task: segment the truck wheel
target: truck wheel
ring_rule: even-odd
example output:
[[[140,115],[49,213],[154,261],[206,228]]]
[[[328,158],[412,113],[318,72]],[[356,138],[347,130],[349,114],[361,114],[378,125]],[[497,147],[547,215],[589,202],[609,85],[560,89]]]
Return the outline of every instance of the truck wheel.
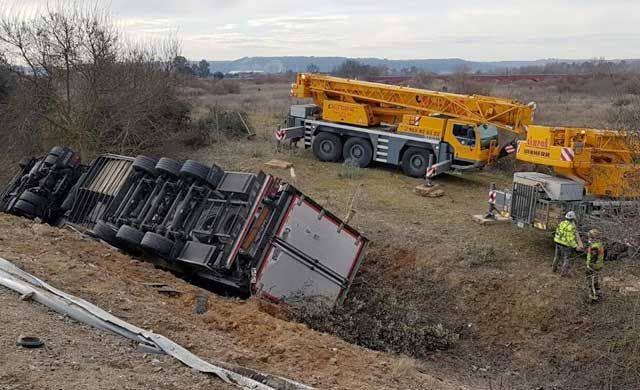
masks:
[[[143,231],[137,229],[127,225],[122,225],[119,229],[116,235],[116,239],[130,246],[135,247],[139,246],[145,234]]]
[[[17,213],[15,214],[19,215],[36,218],[40,216],[41,212],[37,207],[25,201],[18,199],[11,209],[11,211]]]
[[[111,225],[101,220],[99,220],[95,225],[92,230],[94,236],[106,242],[111,244],[117,241],[116,236],[116,229]]]
[[[152,232],[147,232],[144,236],[141,242],[141,246],[145,249],[152,253],[165,258],[170,258],[171,253],[174,246],[174,241],[167,238],[159,234]]]
[[[55,146],[47,153],[49,154],[57,156],[55,157],[60,157],[64,155],[66,153],[65,148],[59,146]]]
[[[155,168],[159,173],[174,179],[178,178],[180,174],[181,164],[174,160],[168,158],[160,158],[155,167]]]
[[[22,193],[14,206],[14,209],[19,211],[23,214],[34,217],[39,217],[43,218],[45,211],[48,207],[49,203],[48,199],[44,197],[27,190]]]
[[[189,178],[198,180],[206,182],[210,171],[209,167],[196,161],[187,159],[180,170],[180,176],[184,178]]]
[[[373,150],[371,145],[369,141],[363,138],[355,137],[350,137],[345,143],[342,151],[344,160],[351,160],[356,162],[358,166],[362,168],[367,167],[371,163],[373,154]]]
[[[402,169],[405,174],[412,177],[425,177],[426,171],[429,161],[430,152],[425,149],[414,147],[410,147],[403,153],[402,160]]]
[[[133,169],[139,172],[145,173],[153,177],[157,177],[158,173],[155,167],[158,162],[156,159],[142,155],[138,155],[135,159],[132,165]]]
[[[317,135],[316,135],[313,141],[312,149],[314,154],[320,161],[333,162],[337,162],[340,158],[342,154],[342,142],[339,136],[335,134],[327,132],[321,132]]]

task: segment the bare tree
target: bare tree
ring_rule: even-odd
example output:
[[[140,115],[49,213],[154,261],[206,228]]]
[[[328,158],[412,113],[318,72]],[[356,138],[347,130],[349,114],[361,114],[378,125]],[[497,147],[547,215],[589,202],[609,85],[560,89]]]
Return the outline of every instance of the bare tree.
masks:
[[[4,11],[0,17],[0,52],[20,85],[19,91],[24,97],[16,95],[14,101],[33,100],[41,109],[20,114],[32,117],[27,121],[18,115],[14,123],[29,123],[43,147],[53,143],[64,143],[74,146],[86,154],[105,149],[121,152],[150,147],[164,139],[167,133],[180,130],[186,118],[187,107],[176,99],[176,80],[171,61],[178,55],[179,47],[176,40],[170,37],[165,41],[130,44],[116,28],[107,11],[96,6],[87,7],[60,5],[56,7],[46,6],[29,16]]]

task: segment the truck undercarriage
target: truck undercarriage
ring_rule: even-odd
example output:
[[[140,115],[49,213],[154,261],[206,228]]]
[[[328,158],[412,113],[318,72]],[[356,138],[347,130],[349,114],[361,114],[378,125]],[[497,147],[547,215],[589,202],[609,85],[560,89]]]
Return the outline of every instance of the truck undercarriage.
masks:
[[[274,176],[264,173],[227,172],[216,165],[208,166],[193,160],[181,162],[166,158],[154,159],[146,156],[130,157],[114,155],[101,155],[87,166],[79,165],[79,158],[71,165],[57,164],[52,152],[69,149],[55,148],[45,157],[30,160],[2,192],[1,211],[32,218],[39,218],[52,224],[68,224],[110,244],[133,254],[142,255],[159,265],[212,288],[243,296],[255,294],[277,301],[300,299],[320,299],[331,304],[339,303],[346,294],[366,250],[367,239],[291,185]]]

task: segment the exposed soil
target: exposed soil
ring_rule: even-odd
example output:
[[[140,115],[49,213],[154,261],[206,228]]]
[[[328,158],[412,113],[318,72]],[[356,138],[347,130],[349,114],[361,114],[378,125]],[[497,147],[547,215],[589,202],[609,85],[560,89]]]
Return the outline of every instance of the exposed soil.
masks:
[[[55,286],[92,302],[129,322],[165,335],[205,358],[221,360],[288,377],[322,389],[391,388],[458,389],[467,387],[430,375],[429,365],[389,354],[372,351],[349,344],[333,336],[312,331],[307,326],[279,319],[278,308],[254,300],[244,301],[209,294],[207,314],[199,315],[193,313],[195,298],[202,291],[166,272],[154,268],[151,264],[132,259],[102,244],[82,237],[78,234],[6,215],[0,215],[0,255]],[[97,336],[96,331],[59,318],[36,304],[16,302],[3,311],[3,345],[12,345],[19,333],[34,332],[51,344],[41,352],[26,352],[12,347],[11,356],[0,360],[1,383],[16,384],[14,388],[37,387],[44,379],[36,374],[24,376],[22,372],[30,364],[44,367],[53,364],[49,355],[61,354],[59,361],[73,361],[74,369],[65,368],[46,374],[47,388],[127,388],[155,373],[153,365],[149,366],[149,357],[134,354],[129,342],[114,336]],[[142,388],[197,388],[204,379],[199,376],[194,377],[189,369],[163,358],[159,365],[176,378],[169,379],[158,376]],[[121,361],[124,378],[107,382],[107,374],[93,375],[96,366],[114,360]],[[144,283],[164,283],[182,292],[180,297],[173,298],[162,295]],[[10,301],[19,298],[2,291],[2,299]],[[96,363],[81,355],[89,349]],[[106,380],[105,386],[88,380]],[[34,323],[35,327],[25,327],[24,323]],[[135,370],[142,364],[141,374]],[[194,383],[185,385],[192,378]],[[73,340],[70,344],[61,340]]]
[[[212,389],[233,389],[233,387],[216,378],[187,370],[178,362],[166,356],[136,352],[136,345],[121,337],[103,333],[51,311],[40,305],[18,300],[14,292],[0,288],[0,304],[2,308],[0,342],[0,390],[79,389]],[[37,336],[45,343],[43,347],[36,349],[26,349],[15,344],[20,334]]]

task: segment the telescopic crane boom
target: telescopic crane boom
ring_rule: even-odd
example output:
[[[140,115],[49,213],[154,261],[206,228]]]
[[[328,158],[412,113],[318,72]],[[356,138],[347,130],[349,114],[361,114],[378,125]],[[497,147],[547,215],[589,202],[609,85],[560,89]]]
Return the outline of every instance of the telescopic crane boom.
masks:
[[[292,96],[300,98],[312,98],[315,104],[323,107],[323,115],[327,120],[335,119],[334,111],[354,111],[359,106],[364,115],[342,117],[345,122],[363,126],[371,126],[383,123],[396,124],[401,123],[404,115],[427,115],[440,114],[455,118],[478,122],[480,124],[488,123],[520,133],[525,133],[526,126],[532,123],[535,104],[523,104],[515,100],[479,95],[464,95],[354,80],[346,79],[319,74],[302,73],[297,75],[297,80],[292,89]]]

